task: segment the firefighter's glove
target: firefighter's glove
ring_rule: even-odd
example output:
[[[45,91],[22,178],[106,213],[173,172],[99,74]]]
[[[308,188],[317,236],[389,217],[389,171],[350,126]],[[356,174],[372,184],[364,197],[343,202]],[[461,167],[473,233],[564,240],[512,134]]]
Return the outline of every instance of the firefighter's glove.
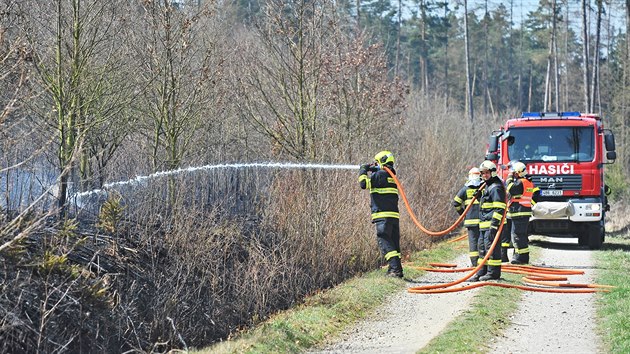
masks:
[[[374,162],[369,165],[369,171],[373,172],[377,172],[380,168],[380,166],[375,162]]]
[[[368,164],[362,164],[360,167],[359,174],[362,175],[367,174],[367,172],[370,168],[370,165]]]
[[[479,200],[480,199],[482,195],[482,192],[479,188],[473,195],[476,200]]]

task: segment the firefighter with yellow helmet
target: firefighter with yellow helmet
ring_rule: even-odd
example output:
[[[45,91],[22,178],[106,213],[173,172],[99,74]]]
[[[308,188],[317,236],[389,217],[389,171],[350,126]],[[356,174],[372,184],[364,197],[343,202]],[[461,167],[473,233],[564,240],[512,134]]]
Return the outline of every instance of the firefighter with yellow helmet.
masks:
[[[371,213],[372,223],[376,226],[377,242],[382,255],[388,263],[387,276],[403,278],[403,270],[401,262],[399,216],[398,202],[399,198],[397,185],[392,177],[382,168],[385,166],[394,174],[396,173],[394,169],[394,157],[392,152],[388,151],[381,151],[373,157],[375,161],[371,164],[364,164],[360,166],[359,177],[360,188],[369,190],[371,199]]]
[[[507,187],[507,192],[510,198],[507,216],[511,221],[511,228],[510,233],[512,242],[514,246],[514,252],[511,264],[529,264],[528,232],[527,234],[529,220],[532,215],[532,207],[535,205],[538,198],[540,189],[533,184],[531,177],[527,175],[525,164],[519,161],[514,161],[510,163],[510,175],[506,181]]]
[[[479,199],[480,205],[480,221],[479,226],[480,230],[479,257],[485,257],[491,246],[497,234],[499,228],[506,208],[505,198],[506,194],[504,184],[497,175],[497,169],[495,163],[485,160],[479,167],[482,179],[486,182],[483,191],[478,191],[475,196]],[[471,278],[470,281],[482,281],[495,279],[499,279],[501,275],[501,247],[495,247],[486,264],[480,268],[476,275]]]
[[[471,263],[473,267],[477,266],[479,255],[479,250],[478,246],[480,234],[479,227],[479,200],[474,198],[474,196],[481,184],[480,170],[475,166],[468,171],[468,179],[462,188],[458,191],[453,200],[452,204],[455,208],[457,212],[460,216],[471,203],[473,204],[466,215],[464,222],[464,226],[467,227],[469,248],[469,255]]]

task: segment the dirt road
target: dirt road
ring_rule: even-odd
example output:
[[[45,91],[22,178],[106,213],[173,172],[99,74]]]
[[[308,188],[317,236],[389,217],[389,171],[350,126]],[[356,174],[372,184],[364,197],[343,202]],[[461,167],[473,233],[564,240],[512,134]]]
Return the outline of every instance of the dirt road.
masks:
[[[504,353],[601,353],[599,337],[595,334],[595,311],[594,304],[596,300],[596,294],[559,294],[526,292],[517,312],[510,320],[511,326],[497,340],[492,352]],[[533,243],[542,247],[539,263],[546,266],[584,270],[585,275],[574,275],[570,277],[571,283],[594,283],[594,270],[591,250],[577,247],[576,239],[552,239],[541,237],[532,237]]]
[[[475,289],[470,291],[442,294],[413,294],[405,292],[395,295],[391,301],[379,308],[372,317],[343,333],[339,339],[329,343],[322,349],[310,353],[414,353],[423,347],[465,309],[478,291]],[[511,325],[503,334],[495,339],[491,352],[502,353],[601,353],[599,340],[595,333],[593,304],[595,300],[595,294],[552,294],[527,292],[520,303],[516,314],[510,319]],[[534,264],[564,268],[581,269],[585,271],[585,276],[571,276],[571,282],[578,283],[592,282],[593,274],[591,251],[578,247],[575,240],[552,239],[554,243],[549,243],[547,239],[538,237],[533,244],[542,246],[540,257]],[[415,283],[407,283],[411,286],[453,280],[453,274],[429,273]],[[455,261],[461,267],[467,266],[467,257],[463,256]]]

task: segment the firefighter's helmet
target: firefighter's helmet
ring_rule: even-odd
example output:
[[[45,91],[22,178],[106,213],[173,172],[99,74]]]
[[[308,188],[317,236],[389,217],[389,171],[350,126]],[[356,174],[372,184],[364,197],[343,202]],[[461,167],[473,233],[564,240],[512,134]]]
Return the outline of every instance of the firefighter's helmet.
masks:
[[[491,161],[487,160],[483,162],[482,162],[479,168],[479,169],[481,172],[486,171],[490,171],[492,176],[493,177],[497,176],[497,172],[496,164]]]
[[[510,165],[510,171],[515,173],[520,177],[524,177],[526,173],[526,165],[523,163],[519,161],[512,161]]]
[[[376,154],[374,158],[376,162],[377,162],[379,166],[386,165],[388,165],[393,166],[394,162],[394,156],[392,152],[388,151],[382,151],[377,154]]]
[[[479,179],[480,177],[480,172],[479,168],[475,167],[473,167],[469,170],[468,175],[468,179],[471,180]]]

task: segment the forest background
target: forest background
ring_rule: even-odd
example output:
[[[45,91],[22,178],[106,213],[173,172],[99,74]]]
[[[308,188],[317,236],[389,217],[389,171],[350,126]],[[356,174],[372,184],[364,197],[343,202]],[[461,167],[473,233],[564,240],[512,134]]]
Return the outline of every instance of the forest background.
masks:
[[[271,0],[267,1],[149,0],[0,0],[0,236],[0,352],[91,352],[156,351],[203,346],[226,338],[313,293],[381,265],[369,217],[369,196],[358,189],[358,164],[370,162],[378,150],[389,149],[396,155],[396,167],[418,218],[429,228],[442,229],[456,218],[450,202],[469,168],[482,162],[488,135],[504,121],[525,111],[578,111],[599,113],[616,135],[618,160],[607,168],[607,184],[613,188],[612,200],[624,203],[628,197],[628,133],[630,83],[629,2],[611,1],[393,1]],[[416,233],[407,217],[401,220],[403,255],[431,246],[432,239]],[[225,165],[269,161],[307,164],[302,168],[229,166]],[[134,180],[102,192],[111,182]],[[194,166],[213,166],[187,173]],[[308,164],[333,165],[329,170]],[[357,165],[356,172],[342,166]]]

